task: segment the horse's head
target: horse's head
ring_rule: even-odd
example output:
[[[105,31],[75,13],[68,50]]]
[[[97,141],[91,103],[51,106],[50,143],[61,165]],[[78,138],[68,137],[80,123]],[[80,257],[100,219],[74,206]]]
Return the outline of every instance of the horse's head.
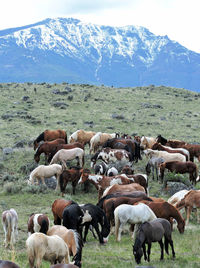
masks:
[[[183,234],[185,229],[185,220],[184,219],[178,223],[177,227],[180,233]]]
[[[133,247],[133,254],[135,258],[136,263],[139,264],[141,263],[141,259],[143,255],[142,245],[140,240],[137,236],[134,244]]]
[[[78,183],[78,184],[82,184],[82,183],[86,182],[89,176],[90,171],[87,169],[82,169],[81,171],[81,175],[79,180]]]
[[[36,150],[38,146],[38,142],[35,140],[33,144],[34,146],[34,150]]]
[[[34,160],[37,162],[35,163],[39,163],[40,159],[40,156],[36,154],[34,156]]]

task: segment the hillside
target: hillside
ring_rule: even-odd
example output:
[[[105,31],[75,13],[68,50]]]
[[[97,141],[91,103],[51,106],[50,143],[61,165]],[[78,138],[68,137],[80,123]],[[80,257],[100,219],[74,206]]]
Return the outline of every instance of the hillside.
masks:
[[[49,19],[30,25],[18,28],[8,29],[0,31],[0,66],[1,70],[0,77],[0,82],[55,82],[60,83],[67,80],[71,83],[86,83],[119,87],[120,86],[146,86],[150,84],[170,86],[189,89],[188,90],[200,91],[199,85],[200,69],[199,65],[200,59],[200,54],[194,52],[189,50],[177,42],[169,39],[168,36],[156,36],[147,29],[143,27],[135,26],[114,27],[91,24],[84,23],[76,19],[68,18],[59,18],[55,19]]]
[[[27,83],[12,83],[8,84],[2,83],[0,87],[0,131],[1,135],[0,144],[1,149],[0,158],[0,214],[3,210],[13,207],[17,210],[19,217],[19,236],[14,252],[3,247],[3,243],[0,243],[0,255],[2,259],[14,260],[22,268],[29,268],[25,248],[25,242],[27,238],[27,221],[30,213],[47,213],[53,225],[53,216],[51,210],[51,206],[54,200],[61,197],[60,193],[41,185],[28,186],[27,181],[31,170],[38,165],[34,162],[33,140],[46,129],[66,129],[68,136],[78,129],[92,130],[112,133],[113,132],[151,136],[155,137],[159,134],[167,138],[184,140],[193,143],[200,143],[199,132],[199,102],[200,94],[178,88],[147,86],[149,87],[118,88],[85,84],[70,84],[66,83],[58,84],[43,83],[39,84]],[[132,240],[127,228],[120,243],[115,242],[115,235],[110,235],[107,245],[101,247],[89,232],[87,242],[83,249],[83,263],[82,268],[108,268],[112,267],[119,268],[123,265],[125,267],[136,267],[132,251]],[[193,213],[190,222],[182,236],[175,226],[173,236],[176,255],[176,259],[172,261],[171,252],[169,256],[165,255],[165,261],[159,262],[160,250],[157,242],[152,245],[151,261],[149,265],[159,268],[199,267],[199,241],[196,237],[199,232],[199,226]],[[92,184],[88,193],[85,193],[79,184],[76,189],[76,195],[72,195],[72,188],[70,182],[66,189],[65,199],[72,199],[79,203],[97,203],[97,192]],[[163,198],[167,200],[170,195],[170,187],[165,190],[160,182],[154,181],[149,176],[149,187],[150,195]],[[134,164],[135,173],[144,173],[147,160],[143,155],[143,159]],[[86,147],[86,167],[90,168],[90,157],[88,147]],[[0,227],[0,240],[3,241],[4,237],[3,229]],[[44,261],[40,268],[48,268],[50,264]],[[40,164],[44,164],[44,157],[41,157]],[[200,183],[196,184],[196,189],[200,189]],[[142,265],[147,265],[146,261],[142,260]],[[188,175],[184,175],[187,180]]]

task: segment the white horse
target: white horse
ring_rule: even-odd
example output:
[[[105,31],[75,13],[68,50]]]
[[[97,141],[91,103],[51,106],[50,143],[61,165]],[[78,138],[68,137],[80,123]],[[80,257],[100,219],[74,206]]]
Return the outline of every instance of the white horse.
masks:
[[[49,261],[52,265],[56,263],[67,263],[67,265],[70,261],[69,250],[67,245],[62,238],[57,235],[48,236],[42,233],[36,233],[38,232],[34,233],[26,240],[26,244],[27,252],[29,263],[30,268],[40,268],[41,263],[43,259]],[[36,265],[34,266],[35,261]]]
[[[154,157],[163,158],[165,162],[169,162],[176,161],[186,162],[186,157],[183,155],[179,153],[169,153],[165,151],[161,151],[149,149],[145,150],[144,151],[144,152],[147,157],[149,156],[150,158]]]
[[[18,216],[16,210],[12,208],[9,210],[3,211],[2,216],[2,223],[5,235],[5,239],[4,243],[5,247],[8,247],[9,243],[13,250],[16,239],[18,235]]]
[[[33,170],[30,174],[30,176],[28,182],[29,186],[30,184],[34,184],[34,179],[38,180],[37,181],[37,184],[39,184],[39,179],[41,179],[42,183],[45,184],[45,178],[50,178],[52,176],[56,176],[57,182],[56,191],[58,188],[60,183],[59,182],[60,175],[62,172],[62,166],[58,164],[54,164],[52,165],[40,165]]]
[[[96,153],[99,147],[100,146],[101,146],[109,139],[115,138],[116,137],[116,133],[111,133],[113,134],[98,132],[91,138],[90,143],[90,149],[89,151],[91,155],[92,151],[94,153]]]
[[[124,204],[120,205],[114,210],[115,226],[115,230],[116,240],[119,241],[121,240],[121,233],[125,224],[129,223],[130,224],[138,224],[143,223],[147,221],[150,221],[157,218],[153,211],[145,204],[141,203],[140,203],[136,205],[132,205]]]
[[[62,149],[57,152],[53,157],[50,163],[50,165],[55,164],[53,163],[58,163],[58,162],[62,163],[62,164],[67,170],[66,161],[68,160],[72,160],[76,158],[78,158],[78,163],[82,168],[84,164],[84,150],[80,148],[74,148],[72,149]]]

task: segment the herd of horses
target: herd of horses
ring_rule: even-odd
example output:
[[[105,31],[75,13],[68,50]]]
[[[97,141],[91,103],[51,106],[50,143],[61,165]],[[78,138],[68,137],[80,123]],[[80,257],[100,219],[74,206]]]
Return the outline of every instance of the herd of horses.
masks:
[[[41,154],[45,154],[45,164],[37,166],[30,174],[28,185],[41,182],[45,184],[45,178],[56,177],[57,184],[56,189],[61,191],[63,197],[68,183],[72,182],[72,191],[75,195],[76,184],[83,184],[88,192],[88,183],[93,184],[98,191],[98,201],[96,205],[90,203],[81,205],[72,200],[56,199],[52,204],[52,212],[54,220],[54,224],[51,228],[48,216],[42,213],[31,213],[27,225],[28,237],[26,241],[27,254],[30,268],[40,268],[43,259],[50,262],[52,268],[81,267],[82,263],[82,251],[89,229],[101,245],[107,242],[114,229],[117,242],[121,241],[121,235],[125,224],[130,224],[130,229],[133,239],[133,253],[136,263],[139,264],[144,254],[144,260],[150,261],[151,243],[158,242],[161,250],[160,260],[164,259],[164,250],[169,255],[168,244],[170,244],[173,258],[175,254],[172,236],[173,224],[175,219],[179,233],[184,233],[185,228],[189,221],[190,215],[193,209],[197,209],[197,221],[200,221],[199,213],[200,203],[200,190],[190,190],[179,191],[167,201],[149,195],[148,187],[151,170],[154,181],[154,169],[156,169],[156,178],[163,183],[165,169],[180,174],[189,173],[189,179],[195,185],[199,180],[198,167],[194,162],[194,158],[200,159],[200,145],[189,144],[183,141],[173,140],[168,140],[158,134],[157,138],[141,136],[131,137],[125,134],[120,137],[119,133],[107,133],[78,130],[71,135],[68,141],[66,132],[62,130],[46,130],[34,140],[34,160],[39,163]],[[3,212],[2,217],[2,222],[5,235],[5,246],[13,249],[17,238],[18,222],[18,215],[14,208]],[[134,174],[133,164],[142,159],[142,153],[146,156],[148,161],[145,167],[146,174]],[[92,170],[85,167],[85,152],[88,143]],[[20,267],[8,260],[5,267],[14,268]],[[71,160],[77,159],[77,166],[70,166]],[[186,211],[186,222],[183,216],[182,211],[184,207]],[[146,253],[146,243],[148,248]]]

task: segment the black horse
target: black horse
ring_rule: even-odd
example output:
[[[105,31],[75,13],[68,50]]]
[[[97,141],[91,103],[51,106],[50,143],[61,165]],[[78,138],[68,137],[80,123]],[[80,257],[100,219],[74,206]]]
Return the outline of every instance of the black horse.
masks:
[[[164,258],[164,247],[162,239],[164,235],[165,241],[165,250],[167,254],[169,254],[168,249],[168,244],[170,244],[172,251],[173,258],[175,257],[175,253],[173,244],[172,237],[171,238],[172,232],[171,225],[168,220],[162,218],[158,218],[154,220],[151,220],[153,221],[143,223],[139,226],[135,242],[133,248],[133,252],[135,259],[135,260],[139,265],[144,252],[144,259],[148,261],[149,262],[150,261],[151,245],[152,242],[158,242],[160,245],[161,251],[161,255],[160,259],[163,260]],[[146,249],[145,244],[148,244],[148,257],[146,254]]]
[[[167,145],[165,144],[169,141],[163,137],[159,134],[156,139],[157,144],[158,143],[161,143],[163,145]]]
[[[84,228],[85,227],[84,233],[83,242],[86,242],[86,236],[87,236],[90,225],[92,225],[94,228],[98,236],[100,244],[107,242],[107,240],[106,240],[110,232],[110,225],[104,212],[102,209],[95,205],[89,203],[82,206],[81,205],[81,209],[85,212],[88,211],[88,212],[91,216],[92,220],[84,223],[83,224]],[[101,232],[99,229],[99,223],[101,227]]]

